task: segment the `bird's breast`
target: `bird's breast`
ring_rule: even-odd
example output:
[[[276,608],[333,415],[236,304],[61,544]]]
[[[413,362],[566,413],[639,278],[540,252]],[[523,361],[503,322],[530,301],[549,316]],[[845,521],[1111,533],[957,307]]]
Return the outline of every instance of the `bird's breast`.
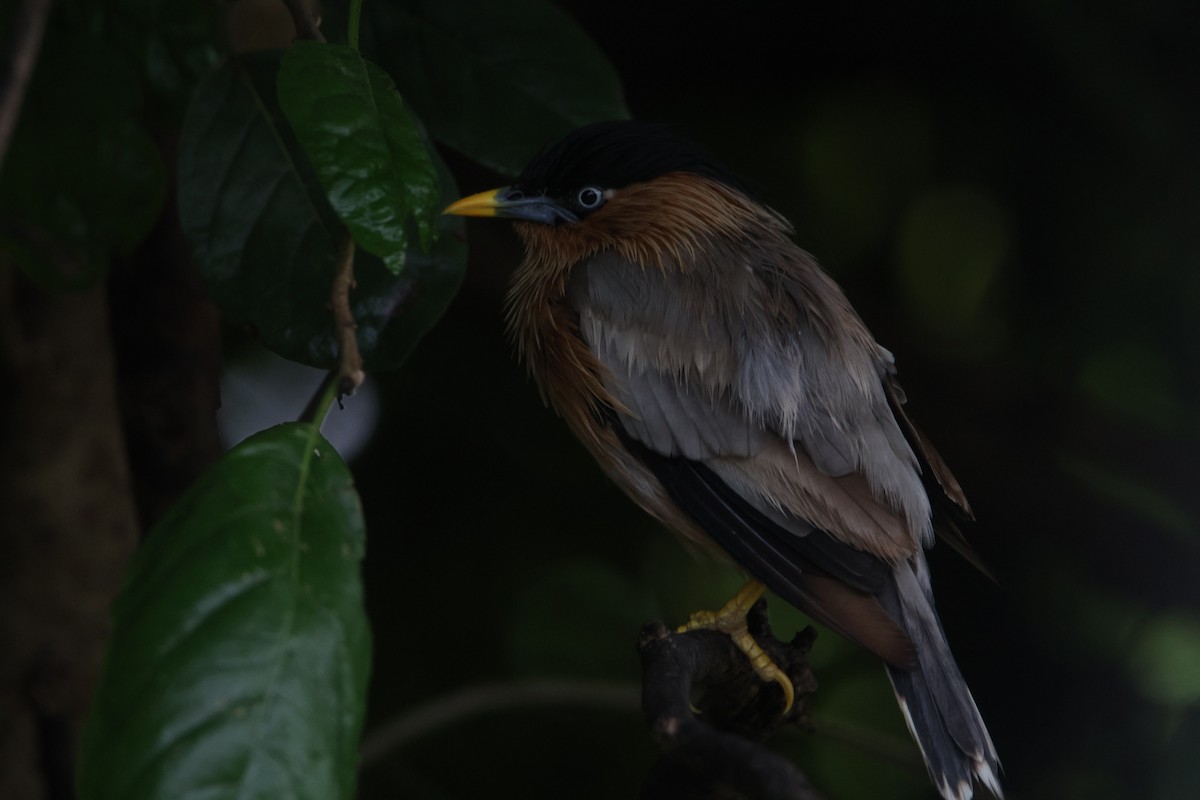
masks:
[[[582,438],[594,439],[599,434],[606,409],[616,407],[601,378],[602,367],[579,333],[577,314],[567,304],[565,296],[569,266],[557,267],[534,258],[527,258],[515,275],[507,297],[507,327],[519,355],[537,384],[544,401],[566,420],[574,432]]]
[[[578,314],[565,300],[565,292],[552,296],[533,294],[518,280],[511,288],[508,301],[510,333],[522,358],[538,386],[544,401],[556,411],[609,477],[641,508],[687,540],[705,549],[715,548],[710,538],[673,504],[660,483],[639,459],[624,446],[613,427],[614,417],[628,410],[605,386],[606,370],[580,333]]]

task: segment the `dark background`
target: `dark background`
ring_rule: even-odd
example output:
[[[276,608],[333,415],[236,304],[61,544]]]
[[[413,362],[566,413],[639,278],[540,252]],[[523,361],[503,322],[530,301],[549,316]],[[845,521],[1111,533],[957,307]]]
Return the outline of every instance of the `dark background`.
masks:
[[[1009,797],[1176,798],[1200,796],[1200,606],[1196,491],[1200,269],[1197,74],[1187,4],[711,4],[566,3],[618,67],[635,117],[677,124],[751,182],[796,225],[797,237],[839,280],[880,341],[896,353],[911,412],[953,467],[980,517],[972,537],[999,578],[994,585],[942,546],[932,554],[935,586],[948,634],[1001,754]],[[689,610],[720,604],[740,582],[734,570],[694,559],[612,488],[541,402],[505,343],[501,313],[503,282],[521,257],[514,237],[499,224],[470,223],[472,256],[465,287],[444,320],[400,373],[379,378],[386,409],[379,433],[355,466],[371,533],[366,571],[377,650],[370,727],[469,685],[552,679],[637,682],[635,635],[645,619],[682,620]],[[364,770],[363,797],[631,797],[655,753],[635,709],[565,704],[460,716]],[[829,633],[815,645],[817,733],[782,736],[778,742],[832,798],[933,797],[878,664]],[[465,194],[504,182],[447,153]],[[772,619],[785,632],[805,623],[775,600]]]

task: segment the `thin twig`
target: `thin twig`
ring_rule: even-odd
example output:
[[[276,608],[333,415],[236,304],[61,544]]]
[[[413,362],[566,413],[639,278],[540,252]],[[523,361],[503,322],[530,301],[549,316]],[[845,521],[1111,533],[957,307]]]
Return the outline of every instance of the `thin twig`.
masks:
[[[312,40],[323,43],[327,41],[319,29],[320,19],[308,6],[305,0],[283,0],[292,17],[298,38]]]
[[[2,164],[22,107],[27,88],[35,66],[43,39],[50,8],[50,0],[25,0],[17,11],[8,49],[9,55],[7,66],[0,90],[0,164]]]
[[[367,733],[360,746],[361,766],[365,768],[414,741],[472,717],[495,712],[543,707],[564,708],[590,708],[634,714],[638,712],[640,692],[636,685],[586,681],[548,680],[535,682],[488,685],[470,687],[434,700],[410,710]]]
[[[357,326],[350,307],[349,292],[355,285],[353,269],[355,246],[352,238],[348,234],[343,243],[332,287],[331,306],[334,317],[336,336],[339,348],[339,362],[338,371],[339,395],[352,395],[365,378],[356,335]]]

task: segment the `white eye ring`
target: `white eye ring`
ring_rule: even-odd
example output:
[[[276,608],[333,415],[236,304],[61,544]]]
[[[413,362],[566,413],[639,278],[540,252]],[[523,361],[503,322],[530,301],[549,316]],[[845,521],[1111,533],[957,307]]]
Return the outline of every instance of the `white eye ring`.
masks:
[[[586,210],[593,210],[603,204],[605,197],[604,192],[600,189],[594,186],[586,186],[578,191],[576,198],[576,202],[579,208]]]

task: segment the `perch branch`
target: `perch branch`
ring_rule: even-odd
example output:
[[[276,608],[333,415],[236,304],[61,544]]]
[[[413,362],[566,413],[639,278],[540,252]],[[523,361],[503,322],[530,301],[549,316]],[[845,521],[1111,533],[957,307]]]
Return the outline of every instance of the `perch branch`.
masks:
[[[704,797],[724,789],[762,800],[819,800],[820,796],[794,764],[760,744],[771,733],[787,723],[807,724],[807,696],[817,687],[807,664],[807,654],[815,634],[808,628],[787,645],[776,640],[767,629],[764,603],[760,600],[750,615],[750,630],[760,644],[792,680],[796,690],[796,704],[786,717],[782,713],[782,693],[776,685],[762,682],[745,657],[725,634],[702,630],[676,634],[657,621],[644,627],[638,644],[643,666],[643,711],[663,754],[643,784],[642,800],[677,797]]]

